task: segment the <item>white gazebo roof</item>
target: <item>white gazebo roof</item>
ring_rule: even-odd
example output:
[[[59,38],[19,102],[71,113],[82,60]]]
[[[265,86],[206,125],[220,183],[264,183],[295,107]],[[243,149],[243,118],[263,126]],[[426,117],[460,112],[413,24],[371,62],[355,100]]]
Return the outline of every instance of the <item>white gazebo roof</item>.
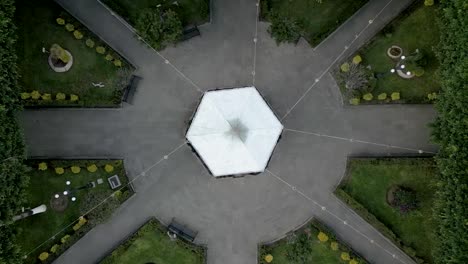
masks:
[[[203,161],[214,176],[234,175],[238,174],[255,173],[264,171],[283,128],[281,124],[258,92],[254,87],[239,88],[219,90],[206,92],[201,101],[186,136],[188,140]]]

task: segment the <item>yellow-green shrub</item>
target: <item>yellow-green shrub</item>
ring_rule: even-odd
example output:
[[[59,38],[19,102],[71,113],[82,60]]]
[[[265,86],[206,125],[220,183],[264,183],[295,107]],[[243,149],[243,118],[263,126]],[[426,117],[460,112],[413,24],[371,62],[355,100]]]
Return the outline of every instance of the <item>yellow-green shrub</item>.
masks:
[[[93,48],[95,46],[95,42],[91,39],[87,39],[85,42],[85,43],[88,47]]]
[[[96,172],[98,168],[95,164],[91,164],[93,165],[89,165],[87,168],[88,171],[92,173]]]
[[[359,105],[360,103],[360,98],[351,98],[349,101],[350,104],[353,105]]]
[[[26,92],[24,92],[20,94],[21,98],[21,99],[25,100],[31,98],[31,94]]]
[[[387,94],[386,93],[382,93],[380,94],[379,94],[377,98],[379,99],[377,100],[386,100],[387,98]]]
[[[273,260],[273,256],[271,254],[267,254],[264,258],[267,263],[271,263]]]
[[[38,169],[42,171],[48,170],[46,169],[48,168],[47,163],[43,162],[42,162],[40,164],[39,162]]]
[[[60,175],[64,173],[65,172],[64,168],[60,167],[56,167],[55,169],[55,173]]]
[[[74,37],[79,40],[80,39],[84,38],[83,37],[83,35],[80,31],[76,30],[73,32]]]
[[[434,0],[425,0],[424,3],[425,6],[430,6],[434,5]]]
[[[367,93],[363,95],[363,99],[367,101],[371,101],[373,99],[373,95],[371,93]]]
[[[39,260],[43,262],[43,261],[47,260],[47,259],[49,256],[48,252],[42,252],[39,256]]]
[[[32,99],[36,100],[40,98],[41,97],[41,93],[40,95],[39,91],[35,90],[30,93],[32,94],[30,94]]]
[[[115,169],[114,168],[111,164],[106,164],[104,168],[106,172],[110,173],[111,172]]]
[[[317,236],[319,240],[319,241],[324,242],[328,241],[329,238],[328,237],[325,233],[321,232],[319,232]]]
[[[354,259],[353,259],[349,261],[349,264],[359,264],[358,261],[357,261]]]
[[[87,220],[83,217],[80,217],[78,223],[73,226],[73,230],[76,231],[80,229],[85,223],[86,225]]]
[[[79,99],[78,95],[72,94],[70,94],[70,101],[74,102],[79,100]]]
[[[113,64],[117,67],[121,67],[122,65],[122,61],[118,59],[117,59],[113,61]]]
[[[344,63],[340,66],[341,71],[344,72],[348,72],[350,70],[350,66],[349,63],[346,62]]]
[[[76,174],[80,173],[81,169],[79,166],[72,166],[71,169],[72,172]]]
[[[41,98],[43,99],[41,100],[47,100],[45,101],[50,100],[52,99],[52,98],[51,94],[47,93],[43,93],[45,94],[42,94]]]
[[[61,241],[62,244],[66,243],[66,242],[70,237],[70,235],[66,234],[68,235],[63,236],[60,241]]]
[[[346,261],[350,260],[350,256],[349,253],[345,252],[342,252],[340,258],[341,256],[341,259]]]
[[[57,93],[56,96],[56,100],[60,100],[58,101],[62,100],[65,100],[66,99],[66,95],[63,93]]]
[[[96,48],[96,52],[100,54],[104,54],[106,51],[106,49],[105,48],[101,46],[97,46]]]
[[[111,54],[107,54],[105,57],[106,60],[108,61],[112,61],[113,60],[113,56]]]
[[[52,253],[56,253],[58,249],[60,246],[61,245],[55,244],[51,247],[50,252]]]
[[[74,31],[75,27],[71,24],[70,25],[69,23],[65,25],[66,30],[70,32]]]
[[[57,18],[56,20],[57,24],[61,25],[65,25],[65,20],[62,18]]]
[[[354,64],[358,64],[363,61],[362,60],[362,59],[360,55],[357,55],[353,57],[352,61]]]
[[[437,99],[437,93],[435,92],[431,93],[430,92],[427,96],[428,99],[432,101],[433,100]]]
[[[391,95],[391,99],[395,101],[395,100],[399,100],[400,98],[400,93],[398,92],[393,92]]]
[[[333,241],[332,243],[331,241],[330,247],[333,251],[337,251],[339,248],[339,246],[337,242]]]

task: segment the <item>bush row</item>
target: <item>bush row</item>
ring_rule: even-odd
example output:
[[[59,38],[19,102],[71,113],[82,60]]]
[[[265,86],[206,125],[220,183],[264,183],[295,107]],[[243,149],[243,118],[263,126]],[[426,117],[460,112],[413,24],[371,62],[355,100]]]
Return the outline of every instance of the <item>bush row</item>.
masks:
[[[114,66],[119,67],[123,67],[123,59],[103,42],[99,40],[85,27],[74,18],[67,13],[63,11],[56,20],[57,24],[64,27],[64,29],[71,33],[75,39],[80,40],[85,40],[85,45],[90,48],[95,50],[98,54],[105,55],[104,58],[107,61],[111,62]],[[87,36],[85,39],[85,35]]]
[[[382,93],[375,96],[371,93],[366,93],[362,95],[362,99],[367,102],[377,99],[377,100],[382,102],[399,101],[401,97],[399,92],[392,92],[389,97],[386,93]],[[357,97],[356,97],[349,99],[349,103],[353,105],[359,105],[361,102],[361,98]]]
[[[67,95],[63,93],[59,93],[55,94],[55,97],[53,98],[52,94],[48,93],[42,93],[42,95],[39,91],[35,90],[29,93],[25,92],[20,93],[21,99],[24,100],[36,100],[49,101],[54,100],[59,101],[63,101],[67,100],[71,102],[76,102],[79,100],[79,96],[74,94],[69,94],[67,97]]]
[[[394,233],[385,225],[380,221],[362,205],[353,198],[341,188],[337,188],[335,191],[335,195],[339,198],[345,203],[349,206],[359,215],[365,220],[378,230],[381,234],[388,238],[396,245],[418,263],[424,263],[424,260],[420,258],[416,255],[416,250],[413,248],[404,244],[398,236]]]
[[[94,163],[88,163],[88,165],[86,166],[75,165],[59,166],[53,166],[55,173],[60,175],[64,173],[66,168],[69,168],[72,173],[77,174],[81,172],[82,167],[86,168],[88,172],[94,173],[98,170],[98,166]],[[114,171],[114,165],[111,163],[107,163],[101,166],[107,173],[110,173]],[[45,171],[49,169],[49,165],[45,162],[41,162],[37,165],[37,169],[41,171]]]

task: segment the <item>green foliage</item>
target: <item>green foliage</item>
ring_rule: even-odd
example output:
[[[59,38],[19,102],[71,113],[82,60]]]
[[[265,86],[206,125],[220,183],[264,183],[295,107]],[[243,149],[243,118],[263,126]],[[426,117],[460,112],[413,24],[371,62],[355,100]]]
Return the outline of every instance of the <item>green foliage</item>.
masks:
[[[52,99],[52,95],[49,93],[44,93],[43,95],[42,93],[41,99],[47,101]]]
[[[138,17],[136,21],[135,27],[139,34],[152,46],[157,50],[161,50],[169,44],[175,44],[179,40],[182,35],[182,23],[178,16],[175,12],[171,10],[167,10],[162,13],[157,9],[153,8],[147,8],[142,10]]]
[[[56,167],[55,169],[55,173],[59,175],[62,175],[65,171],[63,167]]]
[[[93,48],[95,46],[95,42],[91,39],[88,38],[85,42],[85,43],[88,47]]]
[[[98,168],[95,164],[90,164],[92,165],[87,166],[87,170],[92,173],[96,172]]]
[[[83,38],[83,35],[80,31],[76,30],[73,32],[74,37],[79,40]]]
[[[100,54],[104,54],[106,51],[106,50],[103,46],[100,46],[96,47],[96,52]]]
[[[310,242],[306,234],[302,233],[297,236],[294,239],[290,245],[289,252],[288,250],[287,257],[288,259],[291,263],[298,264],[306,263],[307,262],[310,249]]]
[[[350,260],[350,256],[348,252],[342,252],[341,255],[341,259],[346,261]]]
[[[399,209],[403,214],[416,209],[419,208],[419,202],[416,195],[415,191],[409,188],[401,186],[396,186],[393,191],[392,189],[393,200],[391,201],[391,205]]]
[[[357,55],[353,57],[352,61],[354,64],[358,64],[362,62],[362,57],[359,55]]]
[[[22,92],[21,94],[20,92],[21,99],[26,100],[30,98],[31,98],[31,94],[26,92]]]
[[[413,72],[416,75],[414,76],[420,77],[424,75],[425,71],[422,67],[416,67]]]
[[[65,25],[65,20],[64,19],[59,17],[59,18],[56,19],[57,24],[61,25]]]
[[[71,171],[75,174],[76,174],[80,173],[81,169],[79,166],[71,166]]]
[[[113,61],[113,64],[117,67],[122,67],[122,61],[118,59],[117,59]]]
[[[468,165],[468,91],[467,87],[468,79],[467,47],[468,37],[468,21],[466,0],[453,0],[439,2],[441,10],[440,14],[437,18],[441,31],[441,41],[436,49],[440,64],[441,88],[436,104],[438,115],[432,131],[434,142],[438,144],[440,148],[439,153],[436,158],[440,172],[437,184],[436,200],[434,208],[434,217],[437,223],[436,234],[437,239],[433,254],[436,263],[444,264],[449,263],[468,263],[468,255],[466,250],[468,246],[468,175],[467,169]]]
[[[371,93],[367,93],[363,95],[363,99],[366,101],[371,101],[373,99],[373,95]]]
[[[48,167],[46,162],[42,162],[38,164],[38,170],[44,171],[47,170]]]
[[[424,3],[425,6],[430,6],[434,5],[434,0],[425,0]]]
[[[114,169],[114,167],[110,164],[106,164],[104,167],[105,171],[109,173],[113,171]]]
[[[301,27],[299,22],[294,19],[273,11],[271,11],[269,15],[270,20],[271,24],[268,31],[275,40],[277,44],[284,42],[289,42],[293,43],[298,41],[301,36]]]
[[[58,250],[60,246],[61,245],[55,244],[51,247],[50,252],[52,253],[56,253]]]
[[[70,25],[69,23],[65,25],[66,30],[70,32],[74,31],[75,27],[71,24]]]
[[[39,91],[35,90],[30,93],[32,94],[30,94],[32,99],[37,100],[41,97],[41,95]]]
[[[340,66],[340,68],[342,72],[349,72],[350,68],[350,67],[349,63],[346,62],[344,63]]]
[[[359,105],[360,103],[360,98],[351,98],[349,101],[350,104],[353,105]]]
[[[378,100],[386,100],[387,98],[387,94],[386,93],[382,93],[378,95]]]
[[[75,102],[79,100],[79,96],[74,94],[70,94],[70,100],[71,102]]]
[[[56,96],[56,100],[65,100],[66,96],[64,93],[57,93]]]
[[[430,92],[427,96],[427,98],[431,101],[436,100],[437,98],[437,93],[435,92],[431,93]]]
[[[60,60],[65,63],[69,62],[70,58],[70,57],[61,46],[57,44],[53,44],[50,49],[50,53],[52,58],[58,60]]]
[[[97,192],[88,192],[83,199],[83,201],[80,205],[80,213],[87,216],[89,224],[92,226],[102,223],[108,219],[111,215],[113,211],[119,207],[120,202],[117,198],[113,197],[108,197],[107,193]]]
[[[38,259],[42,262],[46,261],[49,257],[49,253],[47,252],[43,252],[39,255]]]
[[[70,236],[71,235],[66,234],[68,235],[63,236],[60,241],[61,241],[62,244],[64,244],[69,240]]]
[[[113,56],[111,54],[107,54],[105,57],[105,60],[110,61],[114,60],[113,59]]]
[[[391,98],[394,102],[396,100],[400,100],[400,93],[398,92],[394,92],[391,94]]]

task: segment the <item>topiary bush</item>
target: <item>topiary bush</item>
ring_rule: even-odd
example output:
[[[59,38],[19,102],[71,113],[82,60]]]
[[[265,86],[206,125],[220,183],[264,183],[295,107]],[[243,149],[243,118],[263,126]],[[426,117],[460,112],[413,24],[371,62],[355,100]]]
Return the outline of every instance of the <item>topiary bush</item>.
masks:
[[[386,100],[387,98],[387,94],[386,93],[382,93],[380,94],[379,94],[377,98],[379,99],[377,100]]]
[[[26,100],[30,98],[31,98],[31,94],[26,92],[22,92],[21,94],[20,92],[21,99]]]
[[[38,170],[43,171],[47,170],[48,166],[46,162],[42,162],[38,164]]]
[[[30,94],[32,99],[37,100],[41,97],[41,95],[39,91],[35,90],[30,93],[32,94]]]
[[[350,104],[353,105],[359,105],[360,103],[360,98],[351,98],[349,101]]]
[[[346,62],[344,63],[340,66],[340,70],[343,72],[349,72],[350,68],[350,67],[349,63]]]
[[[70,100],[71,102],[75,102],[79,100],[79,96],[74,94],[70,94]]]
[[[65,20],[64,19],[59,17],[59,18],[56,19],[57,24],[61,25],[65,25]]]
[[[60,246],[61,245],[55,244],[51,247],[50,252],[52,253],[56,253]]]
[[[337,251],[339,248],[339,244],[337,242],[333,241],[332,243],[331,241],[330,247],[333,251]]]
[[[74,37],[79,40],[83,38],[83,35],[80,31],[76,30],[73,32]]]
[[[74,31],[75,29],[75,27],[71,24],[69,23],[65,25],[66,30],[70,32]]]
[[[41,262],[43,262],[47,260],[49,256],[49,253],[47,252],[43,252],[38,256],[40,257],[38,257]]]
[[[268,263],[271,263],[273,260],[273,256],[271,254],[267,254],[264,259],[266,259],[264,260]]]
[[[51,46],[51,47],[49,51],[50,52],[50,56],[55,60],[59,60],[63,62],[63,63],[67,63],[70,61],[70,57],[61,46],[55,43]]]
[[[391,94],[391,98],[393,101],[400,100],[400,93],[398,92],[394,92]]]
[[[88,38],[85,42],[85,43],[88,47],[93,48],[95,46],[95,42],[91,39]]]
[[[104,54],[106,51],[106,49],[102,46],[97,46],[96,48],[96,52],[100,54]]]
[[[42,99],[43,100],[47,101],[52,100],[52,95],[48,93],[44,93],[44,95],[43,93],[41,97]]]
[[[373,95],[371,93],[367,93],[363,95],[363,99],[367,101],[371,101],[373,99]]]
[[[431,101],[436,100],[437,98],[437,93],[435,92],[431,93],[430,92],[427,96],[427,98]]]
[[[56,96],[56,100],[60,101],[61,100],[65,100],[66,99],[66,95],[63,93],[57,93]]]
[[[362,62],[362,57],[359,55],[357,55],[353,57],[352,61],[354,64],[358,64]]]
[[[55,169],[55,173],[61,175],[65,172],[64,168],[60,167],[56,167]]]
[[[91,164],[93,165],[89,165],[87,168],[88,171],[92,173],[96,172],[98,168],[95,164]]]
[[[121,67],[122,65],[122,61],[118,59],[117,59],[113,61],[113,64],[117,67]]]
[[[434,0],[425,0],[424,3],[425,6],[433,6],[434,4]]]
[[[71,235],[66,234],[68,235],[63,236],[60,241],[61,241],[62,244],[64,244],[69,240],[70,236]]]
[[[328,241],[329,238],[328,237],[325,233],[321,232],[319,232],[317,236],[317,238],[318,238],[320,242],[324,242]]]
[[[104,167],[105,171],[109,173],[113,171],[114,169],[114,167],[110,164],[106,164]]]
[[[71,169],[72,172],[76,174],[80,173],[81,169],[79,166],[72,166]]]
[[[420,77],[424,75],[425,71],[422,67],[417,67],[413,72],[415,76]]]
[[[105,60],[110,61],[114,60],[113,59],[113,56],[111,54],[107,54],[105,57]]]
[[[342,252],[340,256],[342,260],[346,261],[350,260],[350,256],[349,253],[345,252]]]

